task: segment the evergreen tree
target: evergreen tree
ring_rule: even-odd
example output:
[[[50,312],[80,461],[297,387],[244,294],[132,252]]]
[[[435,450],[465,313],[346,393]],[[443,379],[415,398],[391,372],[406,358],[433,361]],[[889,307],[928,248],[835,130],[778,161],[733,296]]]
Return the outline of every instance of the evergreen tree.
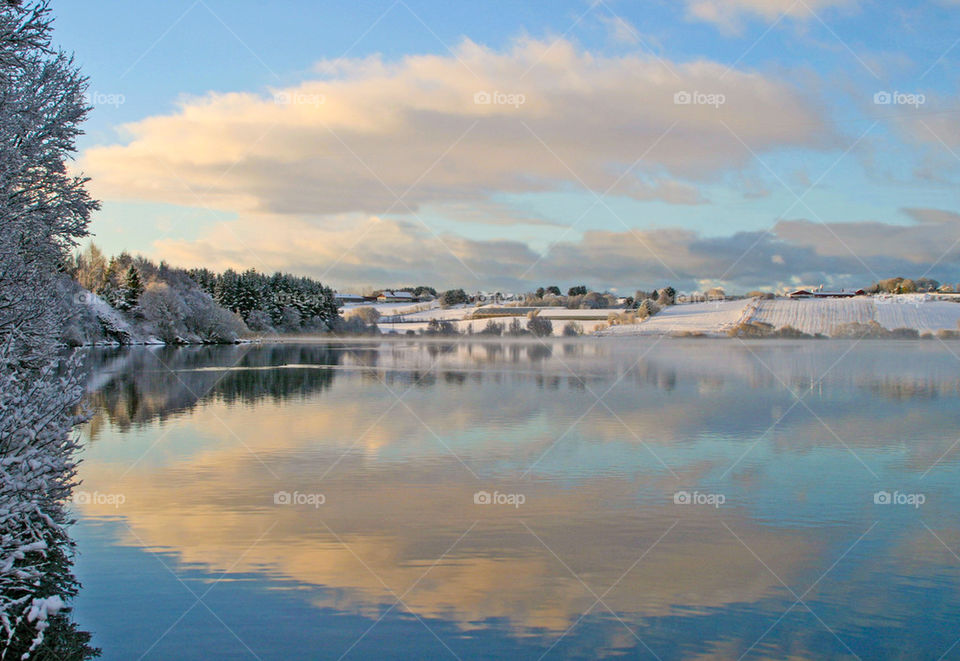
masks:
[[[263,276],[259,275],[254,269],[249,269],[239,276],[236,286],[236,298],[233,310],[246,319],[252,311],[260,309],[262,304],[262,294],[266,283],[263,282]]]
[[[139,272],[135,266],[131,265],[128,269],[126,273],[119,304],[119,309],[128,311],[135,309],[139,305],[140,297],[145,289]]]
[[[97,292],[104,300],[112,306],[118,307],[120,286],[119,278],[120,270],[120,266],[116,257],[111,257],[104,273],[103,280]]]
[[[467,303],[469,299],[467,295],[463,289],[452,289],[444,292],[441,296],[441,301],[444,306],[448,306]]]
[[[230,268],[218,277],[214,289],[214,298],[222,307],[235,312],[238,310],[239,288],[238,284],[239,278],[238,274]]]

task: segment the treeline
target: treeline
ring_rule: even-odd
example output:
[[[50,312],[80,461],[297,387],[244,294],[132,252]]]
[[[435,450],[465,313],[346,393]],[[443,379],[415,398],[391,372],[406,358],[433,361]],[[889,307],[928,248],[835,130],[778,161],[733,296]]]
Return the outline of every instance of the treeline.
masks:
[[[638,310],[651,314],[665,306],[675,304],[676,290],[670,285],[654,291],[637,290],[633,296],[621,297],[609,292],[589,291],[585,285],[569,287],[567,295],[562,295],[558,286],[541,287],[523,296],[521,305],[531,307],[564,307],[568,309],[599,309],[616,308]]]
[[[68,258],[62,270],[77,284],[65,287],[65,296],[76,302],[72,316],[64,325],[64,341],[74,346],[105,340],[126,343],[156,339],[172,344],[215,343],[233,342],[248,333],[346,331],[331,290],[314,279],[280,273],[265,275],[251,269],[241,273],[232,270],[216,273],[208,269],[182,269],[124,253],[108,259],[96,245],[90,244],[84,252]]]
[[[231,270],[218,274],[204,268],[189,270],[188,275],[222,307],[238,314],[253,332],[289,332],[312,331],[319,332],[334,330],[338,316],[338,309],[331,289],[310,278],[281,273],[266,275],[250,269],[241,273]]]
[[[948,286],[944,287],[936,280],[924,277],[913,279],[897,277],[880,280],[874,283],[864,291],[871,294],[884,293],[898,294],[915,293],[921,293],[939,291],[953,291],[952,287]]]
[[[417,285],[413,286],[389,287],[375,290],[370,295],[378,295],[385,292],[399,292],[401,291],[410,293],[418,297],[427,296],[435,298],[438,296],[438,292],[434,287],[423,285]]]

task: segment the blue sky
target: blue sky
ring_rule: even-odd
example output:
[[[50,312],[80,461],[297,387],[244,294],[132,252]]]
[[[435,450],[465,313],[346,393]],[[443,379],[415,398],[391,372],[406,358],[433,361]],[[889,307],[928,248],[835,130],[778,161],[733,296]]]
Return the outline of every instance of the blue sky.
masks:
[[[109,252],[128,250],[183,265],[293,270],[324,278],[340,288],[429,280],[439,286],[523,288],[547,281],[627,290],[670,281],[688,290],[718,283],[733,288],[828,283],[864,286],[877,276],[926,274],[950,282],[960,280],[960,258],[948,248],[960,234],[958,79],[960,5],[954,0],[879,3],[862,0],[677,0],[526,3],[344,2],[188,0],[146,4],[107,0],[92,4],[55,2],[56,37],[88,73],[93,106],[78,161],[105,206],[94,222],[95,241]],[[469,97],[483,91],[522,95],[522,105],[477,107]],[[781,232],[779,222],[814,223],[825,232]],[[678,104],[675,93],[700,93],[702,103]],[[720,255],[750,253],[732,269]],[[899,93],[890,104],[874,102],[882,92]],[[848,232],[851,223],[870,223],[868,232]],[[710,108],[706,94],[724,98]]]

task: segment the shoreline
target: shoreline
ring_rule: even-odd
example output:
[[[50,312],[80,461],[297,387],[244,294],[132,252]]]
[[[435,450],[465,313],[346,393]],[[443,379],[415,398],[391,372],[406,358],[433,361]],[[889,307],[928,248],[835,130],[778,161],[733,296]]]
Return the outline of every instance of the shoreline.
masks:
[[[747,342],[764,344],[810,342],[822,343],[859,342],[863,341],[904,343],[908,342],[929,343],[937,340],[941,342],[958,341],[960,337],[939,338],[931,334],[921,335],[917,337],[757,337],[736,337],[714,334],[644,334],[587,334],[575,337],[553,336],[536,337],[530,336],[513,337],[474,335],[428,336],[384,335],[379,336],[275,336],[256,339],[244,338],[233,342],[213,343],[181,343],[173,344],[146,342],[124,343],[98,343],[73,346],[61,345],[66,349],[78,349],[165,348],[223,347],[249,345],[323,344],[339,345],[358,344],[480,344],[529,344],[556,345],[610,343],[676,341]]]

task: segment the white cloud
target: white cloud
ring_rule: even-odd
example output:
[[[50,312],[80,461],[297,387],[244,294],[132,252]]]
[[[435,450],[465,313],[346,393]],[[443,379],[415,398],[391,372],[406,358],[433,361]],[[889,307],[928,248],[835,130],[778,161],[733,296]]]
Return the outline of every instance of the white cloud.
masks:
[[[640,36],[637,30],[631,23],[619,16],[598,15],[598,20],[606,29],[611,40],[617,43],[628,44],[636,44],[640,42]]]
[[[696,19],[713,23],[728,32],[740,32],[746,19],[759,19],[769,23],[778,20],[781,16],[798,20],[810,20],[825,10],[833,8],[851,9],[857,7],[859,0],[686,0],[688,15]]]
[[[935,209],[906,209],[913,223],[901,225],[874,222],[824,224],[807,220],[780,221],[768,232],[741,232],[730,236],[708,237],[686,229],[657,229],[626,231],[588,231],[580,238],[560,239],[541,255],[519,240],[470,240],[447,234],[437,235],[420,223],[348,214],[315,222],[288,216],[247,215],[237,221],[218,224],[196,241],[167,239],[156,244],[153,256],[177,265],[243,269],[252,266],[265,271],[286,270],[312,275],[342,287],[381,286],[398,283],[424,283],[443,288],[457,286],[474,289],[528,290],[537,285],[556,283],[564,286],[582,282],[597,288],[619,287],[623,291],[669,283],[680,289],[696,289],[703,280],[738,291],[793,282],[831,282],[846,286],[867,286],[874,275],[918,277],[937,261],[929,276],[951,282],[960,280],[960,248],[946,252],[960,235],[960,215]]]
[[[103,198],[159,201],[183,205],[204,205],[232,211],[289,214],[396,213],[428,203],[481,200],[493,192],[517,193],[583,187],[604,192],[633,164],[616,191],[643,200],[656,199],[685,204],[701,202],[698,184],[750,163],[752,155],[742,143],[759,153],[784,147],[823,147],[833,144],[834,135],[826,121],[797,88],[768,76],[732,70],[713,62],[666,63],[643,56],[606,57],[583,51],[563,40],[553,44],[525,40],[501,53],[464,41],[453,56],[412,56],[390,64],[377,59],[350,60],[329,65],[334,77],[309,80],[268,97],[249,93],[214,94],[184,101],[177,113],[151,117],[125,127],[131,137],[129,144],[94,147],[85,153],[80,166],[94,178],[92,189]],[[723,104],[675,104],[677,92],[723,95]],[[495,94],[490,103],[476,103],[475,94]]]
[[[418,221],[408,222],[356,214],[345,214],[322,219],[307,220],[293,216],[248,214],[235,221],[219,223],[195,241],[169,238],[156,242],[152,255],[176,265],[191,266],[202,264],[215,270],[255,268],[265,272],[280,270],[312,275],[341,286],[382,286],[386,283],[439,283],[479,288],[494,284],[516,284],[524,271],[537,261],[538,255],[522,242],[505,240],[475,241],[447,234],[439,235]]]
[[[814,248],[819,255],[845,257],[855,255],[863,260],[875,270],[882,269],[885,260],[896,258],[918,264],[931,264],[940,260],[951,246],[960,239],[960,214],[937,209],[909,208],[903,211],[913,222],[900,225],[871,221],[836,223],[825,224],[806,220],[779,221],[774,229],[777,236],[796,245]],[[957,255],[948,256],[951,262],[957,260]]]

